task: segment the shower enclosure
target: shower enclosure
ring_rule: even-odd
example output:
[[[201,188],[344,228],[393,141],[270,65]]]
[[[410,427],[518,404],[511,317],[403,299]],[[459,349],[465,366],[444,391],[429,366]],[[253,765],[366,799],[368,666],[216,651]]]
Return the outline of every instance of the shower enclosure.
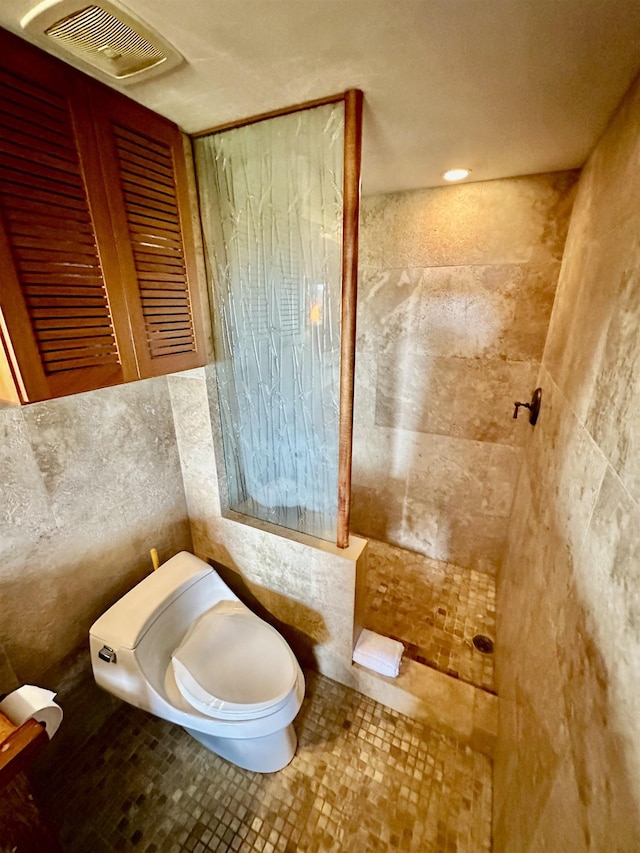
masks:
[[[349,505],[358,209],[361,93],[352,91],[335,98],[199,136],[194,145],[207,266],[211,288],[218,389],[229,509],[347,546]]]

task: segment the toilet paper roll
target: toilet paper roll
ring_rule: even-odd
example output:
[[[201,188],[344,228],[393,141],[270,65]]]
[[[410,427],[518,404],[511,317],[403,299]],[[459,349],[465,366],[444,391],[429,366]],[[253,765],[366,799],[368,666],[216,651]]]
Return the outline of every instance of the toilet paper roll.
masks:
[[[33,685],[24,685],[6,696],[0,703],[0,710],[14,725],[19,726],[31,718],[45,725],[47,734],[50,740],[54,736],[63,718],[62,708],[53,700],[57,694],[49,690]]]

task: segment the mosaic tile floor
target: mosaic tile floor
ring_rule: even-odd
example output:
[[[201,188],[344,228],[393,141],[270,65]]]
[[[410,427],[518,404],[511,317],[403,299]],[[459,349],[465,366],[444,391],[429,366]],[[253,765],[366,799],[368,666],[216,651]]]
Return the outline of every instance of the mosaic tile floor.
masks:
[[[123,704],[80,754],[57,769],[47,788],[50,793],[44,805],[66,851],[81,853],[111,853],[118,850],[147,853],[202,853],[206,851],[257,851],[261,853],[291,853],[407,851],[418,853],[479,853],[490,850],[491,766],[489,759],[432,730],[315,673],[307,673],[307,696],[295,724],[300,742],[292,764],[279,773],[263,775],[241,770],[207,751],[180,728]]]
[[[439,561],[370,539],[367,554],[367,590],[365,626],[378,633],[404,642],[406,656],[489,691],[494,691],[494,673],[493,656],[479,651],[473,646],[472,639],[475,634],[483,634],[495,640],[495,579],[488,575]]]

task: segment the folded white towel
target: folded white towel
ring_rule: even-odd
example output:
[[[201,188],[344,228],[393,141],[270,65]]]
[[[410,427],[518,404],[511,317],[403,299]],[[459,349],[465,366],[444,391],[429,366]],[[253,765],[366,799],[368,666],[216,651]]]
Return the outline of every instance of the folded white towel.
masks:
[[[400,663],[404,648],[401,642],[380,635],[367,629],[362,629],[353,654],[353,661],[385,676],[395,677],[399,674]]]

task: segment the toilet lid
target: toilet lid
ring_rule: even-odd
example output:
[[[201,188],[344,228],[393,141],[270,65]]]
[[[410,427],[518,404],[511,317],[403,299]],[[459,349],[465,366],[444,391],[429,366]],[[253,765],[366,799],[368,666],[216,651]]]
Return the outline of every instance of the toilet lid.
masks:
[[[297,680],[297,662],[288,645],[278,632],[237,601],[223,601],[207,612],[194,624],[172,656],[172,665],[177,686],[188,703],[206,715],[229,719],[236,718],[248,719],[274,712],[286,701]]]

